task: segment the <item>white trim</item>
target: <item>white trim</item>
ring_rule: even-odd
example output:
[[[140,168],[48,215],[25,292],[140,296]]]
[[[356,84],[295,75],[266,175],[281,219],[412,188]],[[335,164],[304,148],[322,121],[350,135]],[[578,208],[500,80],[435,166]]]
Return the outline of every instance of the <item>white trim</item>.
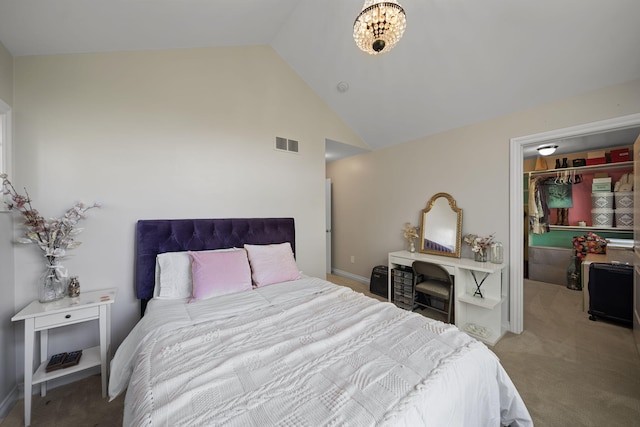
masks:
[[[524,222],[522,209],[523,205],[523,150],[525,146],[542,143],[546,141],[572,137],[578,137],[615,130],[640,126],[640,113],[612,119],[604,120],[571,127],[510,139],[510,205],[509,252],[510,280],[510,331],[514,333],[520,333],[524,330],[523,317],[523,247],[524,243],[523,236]]]
[[[14,386],[13,388],[3,400],[0,404],[0,422],[6,418],[9,413],[13,408],[17,402],[19,397],[18,387]]]
[[[2,137],[2,145],[0,148],[2,151],[0,158],[0,173],[5,173],[11,177],[12,175],[12,166],[13,162],[12,155],[12,111],[10,106],[0,99],[0,121],[2,121],[2,126],[0,126],[0,131],[3,132]],[[8,212],[6,205],[0,200],[0,212]]]
[[[332,274],[333,274],[351,279],[368,285],[370,283],[370,279],[350,273],[337,269],[332,269]]]

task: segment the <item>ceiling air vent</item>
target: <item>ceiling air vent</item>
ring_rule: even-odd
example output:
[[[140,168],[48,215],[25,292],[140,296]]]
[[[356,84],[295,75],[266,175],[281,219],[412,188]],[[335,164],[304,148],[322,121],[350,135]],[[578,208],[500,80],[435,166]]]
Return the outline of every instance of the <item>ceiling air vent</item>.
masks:
[[[281,151],[285,151],[295,153],[299,153],[299,142],[295,140],[280,137],[276,137],[275,149]]]

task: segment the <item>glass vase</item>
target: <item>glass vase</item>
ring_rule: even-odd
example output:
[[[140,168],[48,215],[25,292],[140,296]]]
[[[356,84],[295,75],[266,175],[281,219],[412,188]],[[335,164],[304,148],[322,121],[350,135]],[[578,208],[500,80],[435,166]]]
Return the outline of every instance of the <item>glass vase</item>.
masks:
[[[38,283],[39,287],[39,294],[38,298],[41,303],[44,303],[57,300],[64,298],[67,290],[68,282],[68,274],[66,268],[59,263],[57,259],[54,258],[47,261],[45,270],[41,276]]]
[[[573,255],[570,259],[569,265],[567,269],[567,288],[574,290],[580,290],[582,289],[580,269],[581,269],[581,261],[578,256]]]
[[[501,264],[503,263],[503,247],[502,243],[498,242],[494,242],[491,246],[490,248],[491,252],[491,261],[492,263]]]
[[[410,240],[409,243],[409,251],[410,253],[414,253],[416,249],[414,240]]]
[[[487,251],[482,249],[474,253],[474,260],[477,262],[486,262],[487,260]]]

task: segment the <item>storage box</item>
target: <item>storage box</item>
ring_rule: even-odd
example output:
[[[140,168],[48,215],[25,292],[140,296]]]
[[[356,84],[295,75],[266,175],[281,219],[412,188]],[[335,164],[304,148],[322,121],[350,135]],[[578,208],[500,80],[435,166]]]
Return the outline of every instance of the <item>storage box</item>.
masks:
[[[592,186],[592,192],[611,192],[611,184],[610,182],[608,183],[593,183]]]
[[[615,209],[624,208],[634,208],[634,193],[631,191],[621,191],[619,192],[614,192]]]
[[[595,227],[613,227],[614,215],[614,210],[609,208],[599,208],[591,210],[592,218],[592,225]]]
[[[611,150],[610,153],[611,163],[617,162],[623,162],[630,161],[631,157],[629,148],[625,148],[623,149],[619,149]]]
[[[600,208],[606,208],[613,209],[614,205],[614,192],[596,192],[591,194],[591,207],[595,209]]]
[[[634,212],[634,208],[622,208],[615,210],[615,223],[617,228],[633,229]]]
[[[597,158],[588,158],[586,161],[586,165],[589,166],[594,165],[605,164],[606,162],[606,157],[599,157]]]
[[[633,249],[633,239],[607,239],[606,255],[608,263],[616,263],[632,265],[634,256]]]
[[[612,182],[612,178],[608,176],[604,176],[606,177],[595,177],[593,178],[592,183],[610,183]]]
[[[587,153],[587,159],[605,158],[605,151],[603,150],[599,150],[597,151],[591,151]]]

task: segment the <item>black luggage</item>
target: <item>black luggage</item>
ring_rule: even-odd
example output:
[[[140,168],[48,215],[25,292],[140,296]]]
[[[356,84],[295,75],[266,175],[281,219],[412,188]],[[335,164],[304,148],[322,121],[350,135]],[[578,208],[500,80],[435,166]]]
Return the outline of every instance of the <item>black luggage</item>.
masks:
[[[588,284],[589,298],[589,308],[590,320],[595,320],[599,318],[621,323],[627,326],[632,326],[633,298],[633,266],[620,264],[596,263],[591,263],[589,270],[589,280]]]
[[[385,265],[380,265],[373,268],[370,283],[370,292],[383,297],[388,298],[388,267]]]

